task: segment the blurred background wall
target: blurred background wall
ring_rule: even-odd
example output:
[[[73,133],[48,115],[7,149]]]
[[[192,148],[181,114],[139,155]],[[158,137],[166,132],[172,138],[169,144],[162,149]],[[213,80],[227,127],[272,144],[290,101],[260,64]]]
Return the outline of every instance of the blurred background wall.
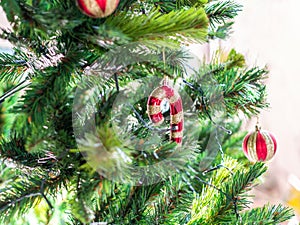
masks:
[[[263,112],[260,117],[262,128],[274,133],[278,141],[278,151],[276,156],[272,162],[268,163],[269,170],[263,181],[263,185],[258,186],[253,193],[256,195],[254,206],[259,206],[267,202],[276,203],[282,203],[291,205],[300,213],[300,169],[300,117],[300,81],[300,59],[299,55],[300,49],[300,0],[236,0],[244,6],[243,10],[236,19],[233,32],[231,38],[218,44],[227,51],[233,48],[246,55],[248,64],[262,66],[267,65],[270,71],[270,78],[266,81],[268,85],[269,101],[272,107],[267,111]],[[245,123],[244,130],[252,130],[254,127],[254,123],[243,118]],[[3,16],[3,11],[0,10],[0,21],[1,27],[8,25]],[[11,46],[6,42],[0,40],[0,49],[7,49]],[[207,51],[208,47],[203,47],[201,51]],[[299,224],[294,221],[289,224]]]
[[[278,142],[278,151],[276,156],[272,162],[268,163],[269,169],[263,185],[257,187],[255,193],[256,195],[255,204],[260,205],[267,201],[274,203],[280,202],[292,205],[300,215],[300,183],[299,179],[300,175],[300,59],[299,55],[300,49],[300,0],[240,0],[239,2],[244,6],[243,10],[237,18],[231,38],[220,44],[226,49],[234,48],[238,51],[245,54],[249,64],[254,64],[262,66],[267,65],[270,71],[269,78],[266,82],[268,86],[268,99],[271,105],[270,109],[262,113],[260,117],[261,127],[274,133]],[[245,129],[249,130],[253,129],[253,123],[248,123]]]

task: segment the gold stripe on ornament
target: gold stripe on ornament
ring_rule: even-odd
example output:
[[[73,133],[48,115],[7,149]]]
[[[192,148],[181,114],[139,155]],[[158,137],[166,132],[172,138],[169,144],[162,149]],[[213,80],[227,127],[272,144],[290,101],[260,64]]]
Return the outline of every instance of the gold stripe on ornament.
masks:
[[[247,144],[248,153],[248,157],[250,161],[258,161],[258,159],[256,149],[256,144],[257,132],[253,132],[255,133],[252,133],[249,137]]]
[[[84,0],[84,3],[89,11],[96,17],[99,18],[107,16],[113,13],[116,8],[119,1],[117,0],[111,0],[106,2],[106,4],[105,11],[102,11],[102,10],[98,4],[96,0]]]
[[[178,101],[180,97],[178,93],[174,91],[174,95],[169,99],[170,103],[171,104],[172,104]]]
[[[84,4],[85,4],[87,9],[96,17],[103,17],[105,15],[95,0],[84,0]]]
[[[171,115],[171,124],[177,124],[182,121],[183,117],[183,112],[182,111],[174,115]]]
[[[151,105],[148,105],[148,107],[147,112],[148,110],[149,115],[153,115],[157,114],[161,112],[161,107],[156,105],[155,106]]]
[[[269,161],[274,155],[274,144],[272,139],[269,135],[268,132],[264,131],[261,131],[261,135],[262,135],[265,141],[267,149],[267,154],[266,161]]]
[[[183,132],[181,131],[179,132],[171,132],[171,138],[181,138],[183,136]]]
[[[118,5],[119,1],[120,0],[110,0],[112,1],[107,1],[106,6],[105,13],[108,15],[112,14],[114,12]]]
[[[166,98],[166,94],[164,90],[163,91],[162,87],[160,87],[156,89],[152,92],[151,96],[152,95],[154,97],[159,99],[162,100],[165,98]]]

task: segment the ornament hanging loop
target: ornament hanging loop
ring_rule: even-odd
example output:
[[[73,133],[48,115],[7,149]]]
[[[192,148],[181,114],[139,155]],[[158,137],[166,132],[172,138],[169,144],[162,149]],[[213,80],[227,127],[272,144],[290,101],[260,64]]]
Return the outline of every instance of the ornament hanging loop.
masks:
[[[166,86],[170,86],[169,83],[169,77],[165,75],[163,79],[163,85]]]
[[[261,127],[259,123],[259,116],[257,116],[256,119],[255,131],[260,131],[261,129]]]
[[[257,116],[256,119],[257,119],[255,127],[255,131],[260,131],[261,129],[261,127],[259,121],[259,116]]]
[[[262,128],[258,125],[255,126],[255,131],[260,131],[261,129]]]

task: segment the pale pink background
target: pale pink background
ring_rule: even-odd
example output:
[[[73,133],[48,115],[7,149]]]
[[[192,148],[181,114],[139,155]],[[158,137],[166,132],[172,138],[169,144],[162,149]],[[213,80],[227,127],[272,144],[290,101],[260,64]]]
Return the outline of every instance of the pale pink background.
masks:
[[[268,163],[269,169],[264,185],[258,186],[255,192],[257,197],[255,201],[256,205],[261,205],[267,201],[274,203],[284,202],[288,199],[291,186],[288,178],[292,175],[300,176],[300,121],[299,117],[300,113],[300,64],[299,60],[300,44],[300,0],[245,0],[240,2],[244,5],[244,9],[236,20],[232,38],[221,45],[227,48],[234,47],[239,51],[246,54],[249,63],[260,65],[267,64],[270,71],[270,77],[267,82],[268,88],[268,97],[271,107],[268,111],[263,112],[260,119],[262,127],[274,133],[278,141],[278,151],[276,156],[272,162]],[[252,129],[252,123],[247,129]],[[294,221],[289,224],[296,224]]]

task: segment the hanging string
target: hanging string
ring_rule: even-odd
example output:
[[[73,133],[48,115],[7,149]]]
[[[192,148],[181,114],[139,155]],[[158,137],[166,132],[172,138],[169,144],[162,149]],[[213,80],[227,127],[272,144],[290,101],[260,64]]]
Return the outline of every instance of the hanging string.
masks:
[[[259,116],[257,116],[256,119],[256,126],[255,127],[256,131],[259,131],[261,129],[259,120]]]
[[[163,47],[163,49],[162,53],[164,68],[163,66],[165,72],[166,68],[166,58],[165,51],[165,47]],[[164,75],[163,84],[164,86],[168,86],[169,84],[169,79],[167,75]]]

